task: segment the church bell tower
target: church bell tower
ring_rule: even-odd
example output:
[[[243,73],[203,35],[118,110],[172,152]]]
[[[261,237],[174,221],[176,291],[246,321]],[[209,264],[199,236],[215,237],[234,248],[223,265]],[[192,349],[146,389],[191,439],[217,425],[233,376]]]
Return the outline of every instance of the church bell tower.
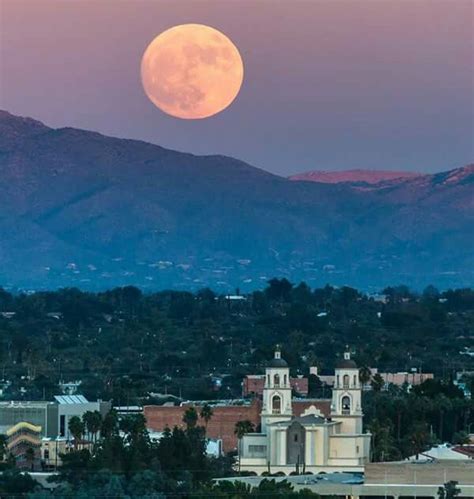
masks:
[[[341,429],[341,433],[354,434],[362,434],[362,428],[363,417],[362,406],[362,389],[359,377],[359,370],[355,362],[351,359],[351,355],[347,347],[343,359],[336,365],[335,374],[335,379],[332,398],[331,411],[331,420],[342,422]]]
[[[281,358],[281,350],[277,347],[274,354],[274,358],[269,362],[266,368],[264,389],[263,394],[263,404],[261,416],[261,421],[262,433],[266,433],[267,424],[275,422],[287,421],[291,419],[292,415],[291,389],[288,364],[285,360]]]

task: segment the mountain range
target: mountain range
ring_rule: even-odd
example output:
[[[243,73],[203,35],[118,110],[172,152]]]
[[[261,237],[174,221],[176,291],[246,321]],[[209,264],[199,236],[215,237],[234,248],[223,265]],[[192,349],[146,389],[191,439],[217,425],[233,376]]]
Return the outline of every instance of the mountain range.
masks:
[[[418,288],[431,283],[441,287],[473,285],[474,164],[436,174],[416,174],[356,171],[310,174],[283,178],[226,156],[197,156],[138,141],[108,137],[98,133],[70,128],[53,129],[38,121],[0,111],[0,285],[13,288],[40,289],[68,286],[97,289],[132,283],[149,289],[211,287],[221,291],[260,288],[271,277],[284,276],[295,282],[303,279],[311,285],[346,284],[374,290],[390,284],[405,283]]]
[[[293,175],[289,177],[290,180],[301,181],[310,181],[324,183],[341,183],[350,184],[354,187],[358,187],[363,188],[369,186],[375,186],[380,187],[388,182],[397,183],[406,179],[413,178],[420,175],[419,173],[404,171],[390,171],[378,170],[356,169],[341,171],[321,171],[317,170]]]

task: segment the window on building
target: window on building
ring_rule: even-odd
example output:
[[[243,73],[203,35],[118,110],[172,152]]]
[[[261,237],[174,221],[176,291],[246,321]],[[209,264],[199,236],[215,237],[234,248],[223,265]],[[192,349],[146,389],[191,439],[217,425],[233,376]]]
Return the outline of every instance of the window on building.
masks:
[[[249,445],[248,450],[249,454],[260,454],[258,455],[266,454],[266,449],[268,448],[264,445]]]
[[[357,385],[357,375],[354,375],[353,378],[353,386],[356,387]]]
[[[341,376],[337,375],[336,383],[336,387],[339,387],[340,385],[340,377]]]
[[[44,458],[45,460],[49,459],[49,449],[45,449],[44,452]]]
[[[345,374],[347,375],[344,375],[343,380],[343,387],[344,389],[348,389],[349,387],[349,375]]]
[[[298,442],[298,436],[296,433],[294,436],[294,442]]]
[[[287,375],[284,375],[284,386],[288,385],[287,384]]]
[[[276,395],[275,395],[272,400],[272,413],[275,414],[280,414],[281,412],[281,400],[280,396]]]
[[[63,437],[65,436],[66,426],[65,415],[61,415],[60,418],[60,423],[59,434],[62,438]]]
[[[279,387],[280,385],[280,379],[279,374],[275,374],[274,377],[274,385],[275,387]]]
[[[350,410],[351,410],[350,406],[351,404],[350,399],[348,396],[344,396],[342,399],[341,403],[342,409],[342,414],[350,414]]]
[[[359,454],[360,453],[360,449],[359,446],[356,446],[356,453]]]

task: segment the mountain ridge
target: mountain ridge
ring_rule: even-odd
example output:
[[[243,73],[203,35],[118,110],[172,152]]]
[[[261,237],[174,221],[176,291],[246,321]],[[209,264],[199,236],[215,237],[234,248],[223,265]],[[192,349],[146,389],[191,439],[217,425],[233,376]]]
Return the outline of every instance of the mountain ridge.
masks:
[[[361,169],[350,169],[338,171],[314,170],[289,176],[289,180],[296,181],[307,181],[336,184],[339,183],[362,184],[374,185],[389,181],[400,181],[422,175],[423,174],[406,171],[393,171],[383,170]]]
[[[313,283],[351,284],[369,288],[384,286],[405,275],[417,286],[433,281],[443,284],[472,282],[472,258],[467,251],[470,241],[468,228],[472,222],[472,167],[437,174],[428,181],[424,175],[363,192],[345,183],[296,182],[270,173],[233,158],[219,155],[198,156],[139,141],[107,137],[101,134],[72,128],[52,129],[38,122],[0,113],[0,195],[3,202],[0,231],[8,236],[0,248],[0,284],[21,287],[45,288],[74,285],[94,289],[130,283],[148,288],[212,286],[224,290],[258,287],[267,279],[277,275]],[[450,241],[460,245],[449,253]]]

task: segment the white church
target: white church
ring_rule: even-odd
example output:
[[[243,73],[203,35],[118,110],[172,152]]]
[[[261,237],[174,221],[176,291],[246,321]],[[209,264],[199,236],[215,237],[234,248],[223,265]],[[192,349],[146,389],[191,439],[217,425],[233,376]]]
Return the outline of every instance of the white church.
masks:
[[[240,470],[260,474],[268,471],[272,473],[282,472],[288,475],[292,472],[333,472],[340,471],[363,472],[365,463],[369,462],[371,433],[363,433],[363,416],[361,400],[362,391],[357,364],[350,358],[350,353],[346,351],[343,359],[336,366],[330,418],[326,418],[315,406],[311,406],[298,417],[293,415],[292,406],[292,395],[288,365],[278,350],[266,369],[265,383],[261,416],[261,433],[249,433],[244,436],[240,444]]]

